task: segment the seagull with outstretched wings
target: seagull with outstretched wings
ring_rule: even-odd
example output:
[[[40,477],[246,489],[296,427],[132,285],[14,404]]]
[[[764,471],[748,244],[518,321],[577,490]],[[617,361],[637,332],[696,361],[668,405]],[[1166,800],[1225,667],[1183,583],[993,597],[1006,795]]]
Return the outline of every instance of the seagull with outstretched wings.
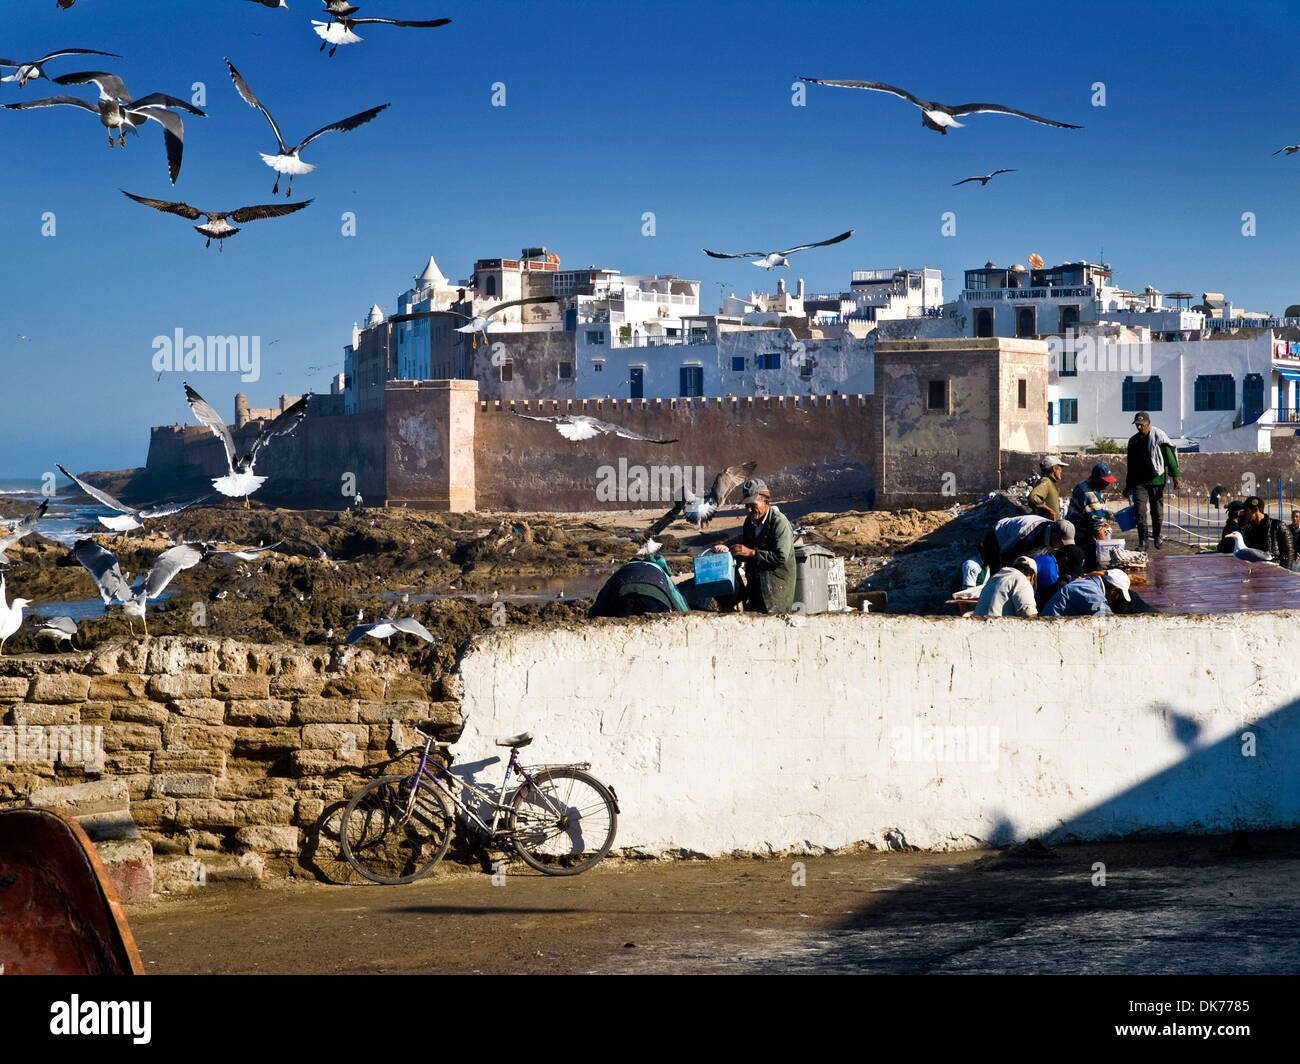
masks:
[[[144,625],[144,635],[148,635],[145,608],[148,601],[158,597],[178,573],[199,563],[203,557],[203,551],[189,545],[181,545],[170,548],[160,554],[137,590],[133,590],[122,573],[117,558],[109,551],[90,540],[81,540],[74,545],[73,556],[92,575],[105,606],[118,602],[122,605],[127,619],[141,619]]]
[[[241,231],[240,226],[250,221],[284,216],[304,208],[314,201],[308,200],[292,204],[268,204],[248,206],[222,212],[201,210],[184,203],[166,201],[138,196],[122,190],[124,195],[142,204],[166,213],[172,213],[191,220],[205,219],[204,224],[192,227],[207,238],[205,247],[210,246],[211,239],[218,239],[219,251],[223,250],[224,239],[229,238]],[[240,224],[232,226],[229,219]]]
[[[428,20],[397,20],[382,18],[353,18],[349,16],[358,8],[326,0],[326,8],[331,17],[329,22],[312,21],[314,32],[323,40],[319,50],[323,50],[327,44],[332,45],[328,54],[332,57],[340,44],[350,44],[359,42],[364,39],[354,32],[354,27],[364,24],[383,24],[409,28],[434,28],[449,24],[451,20],[447,18]]]
[[[674,507],[657,520],[645,533],[645,541],[649,541],[680,516],[694,523],[698,531],[702,529],[725,503],[731,492],[754,472],[758,463],[751,461],[729,467],[717,474],[710,490],[704,496],[697,496],[684,485],[680,492],[680,496]]]
[[[921,110],[923,126],[946,135],[948,128],[961,128],[964,124],[956,121],[956,117],[980,113],[1004,114],[1055,127],[1075,129],[1084,127],[1052,120],[1023,111],[992,103],[970,103],[952,106],[933,101],[924,100],[903,89],[876,81],[836,80],[801,77],[806,82],[830,86],[882,92],[907,100]]]
[[[100,515],[97,519],[103,526],[117,532],[125,532],[142,527],[143,521],[176,514],[201,501],[209,496],[183,502],[162,504],[155,506],[136,508],[121,502],[106,492],[76,477],[60,465],[56,464],[56,468],[88,495],[103,505],[116,512],[116,515]]]
[[[581,441],[605,434],[613,434],[623,438],[664,445],[677,442],[677,438],[669,439],[657,439],[642,435],[610,422],[602,421],[589,416],[568,414],[544,416],[527,415],[512,411],[516,416],[534,421],[551,423],[564,438],[573,441]]]
[[[823,241],[796,246],[783,251],[765,252],[723,253],[702,249],[706,255],[716,258],[747,258],[754,259],[753,265],[770,270],[780,266],[790,267],[786,257],[796,252],[812,248],[832,245],[848,239],[856,231],[851,229],[841,234]]]
[[[46,514],[49,504],[48,499],[44,499],[35,509],[14,522],[12,526],[6,525],[9,529],[7,533],[0,537],[0,564],[9,564],[9,560],[4,551],[32,532],[37,526],[39,522]]]
[[[50,53],[39,59],[27,61],[14,61],[0,58],[0,68],[15,67],[14,73],[0,77],[1,82],[17,81],[20,88],[28,81],[45,77],[43,67],[49,60],[68,55],[83,55],[92,54],[120,58],[116,53],[109,53],[97,50],[74,48]]]
[[[407,617],[360,624],[352,629],[346,638],[345,645],[350,646],[367,636],[379,639],[385,639],[396,633],[410,634],[430,643],[437,641],[433,635],[414,617]]]
[[[272,193],[277,194],[280,175],[289,175],[286,197],[291,195],[293,179],[295,175],[307,173],[315,169],[314,165],[303,162],[300,158],[300,152],[316,139],[326,133],[350,131],[370,121],[390,104],[380,105],[329,124],[315,131],[295,146],[291,147],[286,144],[277,123],[227,58],[226,63],[233,83],[241,97],[253,108],[261,111],[270,125],[277,139],[280,151],[274,155],[259,153],[266,164],[278,174]]]
[[[258,453],[273,438],[291,433],[306,416],[310,394],[303,396],[282,413],[258,435],[249,449],[243,454],[238,453],[233,437],[223,418],[193,389],[185,382],[186,397],[197,419],[221,440],[227,456],[228,474],[212,480],[214,488],[227,497],[244,497],[246,508],[250,507],[248,497],[265,483],[266,477],[254,475],[253,469]]]
[[[984,176],[973,176],[954,183],[954,187],[964,183],[979,181],[983,188],[994,177],[1002,173],[1015,172],[1015,169],[1010,169],[1005,168],[998,169]]]
[[[493,316],[512,307],[529,305],[554,304],[559,301],[553,296],[539,296],[512,300],[500,303],[487,310],[472,316],[453,311],[425,311],[393,316],[388,320],[394,323],[399,323],[437,317],[451,317],[465,322],[465,325],[458,327],[455,331],[462,334],[481,332],[486,343],[488,329],[499,323],[491,320]]]

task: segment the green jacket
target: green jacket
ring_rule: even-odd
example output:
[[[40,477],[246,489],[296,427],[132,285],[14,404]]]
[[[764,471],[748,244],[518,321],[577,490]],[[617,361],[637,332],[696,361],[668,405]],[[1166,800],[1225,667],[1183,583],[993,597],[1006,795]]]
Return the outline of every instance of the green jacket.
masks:
[[[761,526],[756,531],[752,520],[747,519],[742,528],[741,544],[757,550],[756,557],[742,561],[747,581],[752,588],[755,572],[765,611],[770,614],[789,613],[794,602],[796,575],[796,565],[791,524],[775,505],[771,505]]]

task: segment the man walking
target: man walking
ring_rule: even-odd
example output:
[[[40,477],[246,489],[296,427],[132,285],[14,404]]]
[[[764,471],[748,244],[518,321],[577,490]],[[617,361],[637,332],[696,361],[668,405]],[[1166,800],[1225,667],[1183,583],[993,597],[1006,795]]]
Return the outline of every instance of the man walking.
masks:
[[[1133,422],[1137,430],[1128,442],[1126,483],[1124,493],[1134,504],[1138,530],[1138,550],[1146,550],[1149,544],[1158,551],[1162,546],[1163,495],[1167,479],[1177,491],[1180,473],[1174,448],[1166,433],[1152,426],[1148,412],[1138,412]]]

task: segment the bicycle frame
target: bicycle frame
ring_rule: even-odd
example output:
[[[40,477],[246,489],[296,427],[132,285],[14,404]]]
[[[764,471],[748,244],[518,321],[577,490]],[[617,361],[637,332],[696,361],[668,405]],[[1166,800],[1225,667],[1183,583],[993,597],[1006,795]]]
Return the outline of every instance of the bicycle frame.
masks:
[[[435,745],[448,746],[450,744],[436,744],[433,736],[428,736],[418,769],[414,776],[403,819],[409,817],[413,811],[421,781],[425,779],[452,801],[454,807],[486,833],[489,839],[497,837],[502,815],[511,813],[512,807],[507,801],[507,790],[513,772],[518,774],[519,786],[533,785],[533,779],[519,761],[517,748],[512,747],[500,790],[502,802],[494,801],[488,793],[467,780],[453,776],[445,765],[435,759],[430,762],[430,754]],[[456,793],[456,785],[469,791],[493,810],[490,826]],[[533,771],[558,767],[590,768],[589,762],[562,766],[554,765],[531,766]],[[512,800],[519,787],[508,796]],[[436,771],[430,771],[430,763]],[[443,776],[449,783],[443,783]]]

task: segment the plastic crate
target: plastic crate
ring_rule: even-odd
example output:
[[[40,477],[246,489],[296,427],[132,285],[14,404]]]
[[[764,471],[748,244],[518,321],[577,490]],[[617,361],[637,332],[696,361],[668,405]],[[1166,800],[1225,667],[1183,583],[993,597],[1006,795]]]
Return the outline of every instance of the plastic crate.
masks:
[[[710,597],[735,594],[735,561],[732,554],[710,552],[694,558],[693,565],[696,591]]]

